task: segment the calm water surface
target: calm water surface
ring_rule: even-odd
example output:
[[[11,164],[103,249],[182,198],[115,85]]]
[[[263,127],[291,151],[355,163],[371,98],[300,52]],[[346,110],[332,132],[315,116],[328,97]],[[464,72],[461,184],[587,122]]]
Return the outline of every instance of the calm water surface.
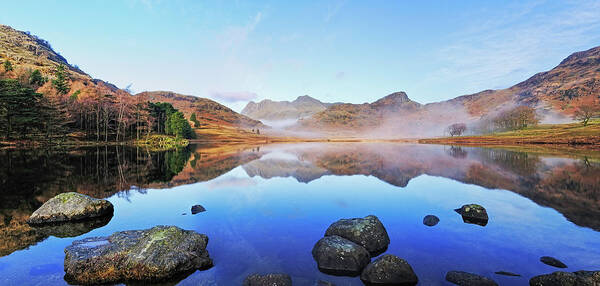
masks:
[[[174,225],[206,234],[210,237],[208,250],[216,266],[164,285],[240,285],[246,276],[253,273],[284,272],[290,274],[295,285],[313,285],[320,279],[340,285],[363,285],[358,278],[330,276],[319,272],[311,254],[312,247],[331,223],[341,218],[362,217],[371,214],[377,215],[386,227],[392,242],[386,252],[406,259],[417,273],[421,285],[450,285],[443,279],[448,270],[462,270],[488,276],[502,285],[526,285],[530,277],[559,270],[538,262],[540,257],[546,255],[557,257],[570,267],[566,271],[600,270],[600,162],[598,154],[533,153],[519,150],[379,143],[321,144],[323,143],[221,148],[195,146],[171,152],[150,152],[140,149],[121,147],[106,147],[71,150],[0,150],[0,285],[65,285],[63,268],[64,248],[74,240],[92,236],[105,236],[117,231],[148,228],[158,225]],[[77,224],[64,228],[31,228],[24,222],[35,209],[58,193],[75,191],[111,201],[116,209],[110,221]],[[465,223],[453,209],[470,202],[485,206],[490,218],[486,227]],[[423,216],[432,214],[441,218],[438,225],[430,228],[422,224]],[[202,204],[208,211],[192,216],[189,209],[196,204]],[[493,273],[501,270],[519,273],[523,277],[505,277]]]

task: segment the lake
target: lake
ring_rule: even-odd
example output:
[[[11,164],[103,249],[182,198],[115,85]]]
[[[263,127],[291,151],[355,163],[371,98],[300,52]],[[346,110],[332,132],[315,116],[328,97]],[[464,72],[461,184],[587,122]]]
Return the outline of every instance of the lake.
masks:
[[[311,254],[312,247],[324,234],[328,226],[339,219],[377,215],[387,229],[391,242],[385,254],[394,254],[409,262],[419,278],[420,285],[451,285],[443,279],[447,271],[460,270],[487,276],[502,285],[527,285],[530,277],[560,270],[539,262],[540,256],[554,256],[569,266],[565,271],[600,270],[600,154],[589,151],[562,151],[547,149],[510,149],[388,143],[303,143],[256,146],[192,146],[176,151],[152,152],[138,148],[114,146],[59,150],[0,150],[0,285],[65,285],[63,268],[64,248],[75,240],[87,237],[109,235],[117,231],[148,228],[158,225],[172,225],[206,234],[209,238],[208,250],[216,266],[161,285],[240,285],[247,274],[281,272],[290,274],[295,285],[314,285],[319,279],[341,285],[363,285],[358,277],[340,277],[320,273]],[[112,201],[115,215],[109,220],[75,224],[60,228],[33,228],[24,223],[31,213],[53,196],[69,190]],[[480,204],[488,210],[489,222],[484,226],[465,223],[455,209],[470,203]],[[430,214],[440,217],[440,222],[431,228],[423,224],[423,217]],[[190,209],[197,204],[204,206],[207,211],[192,216]],[[496,271],[517,272],[521,277],[497,276]]]

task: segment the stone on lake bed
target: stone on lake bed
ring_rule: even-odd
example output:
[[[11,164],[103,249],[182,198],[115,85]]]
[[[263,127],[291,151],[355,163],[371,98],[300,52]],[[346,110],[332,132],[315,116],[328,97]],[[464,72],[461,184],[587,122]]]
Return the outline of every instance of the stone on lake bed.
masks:
[[[385,228],[379,219],[375,215],[370,215],[363,218],[342,219],[332,223],[326,231],[325,236],[329,236],[336,235],[349,240],[364,247],[372,254],[381,253],[386,250],[390,242],[388,234]]]
[[[363,247],[349,240],[336,235],[331,236],[327,236],[319,240],[315,245],[312,251],[313,258],[316,260],[319,270],[327,274],[351,276],[357,276],[370,261],[371,258],[369,252]]]
[[[559,260],[553,257],[548,256],[544,256],[540,258],[540,260],[541,262],[550,266],[556,267],[559,268],[567,268],[567,265],[562,262]]]
[[[367,285],[416,285],[418,282],[418,278],[409,264],[404,260],[394,255],[387,254],[389,255],[384,255],[376,259],[365,267],[360,277],[363,282]]]
[[[288,274],[278,273],[268,274],[263,275],[255,274],[246,277],[243,283],[243,286],[291,286],[292,282],[291,278]]]
[[[434,215],[426,215],[423,220],[423,224],[427,226],[433,226],[437,225],[439,221],[440,221],[438,217]]]
[[[569,272],[557,271],[550,274],[546,274],[533,277],[529,281],[530,286],[595,286],[600,285],[600,271],[579,271],[571,273]]]
[[[446,275],[445,279],[449,282],[453,283],[460,286],[499,286],[496,282],[486,277],[475,274],[470,273],[461,271],[449,271]]]
[[[465,223],[477,224],[483,226],[487,225],[488,221],[488,217],[486,209],[482,206],[477,204],[467,204],[458,209],[454,210],[461,215]]]
[[[113,206],[109,201],[101,199],[97,199],[81,194],[73,192],[68,192],[57,195],[46,202],[30,216],[26,223],[33,224],[57,223],[82,220],[112,215],[113,211]]]
[[[506,271],[498,271],[496,272],[495,273],[495,274],[507,276],[519,277],[522,275]]]
[[[199,205],[193,205],[191,209],[191,213],[194,215],[198,213],[205,212],[206,210],[203,206]]]
[[[131,281],[162,281],[180,275],[190,273],[198,269],[206,269],[212,266],[212,262],[206,249],[208,242],[208,236],[173,226],[158,226],[147,230],[137,230],[117,232],[107,237],[94,237],[76,241],[65,249],[64,269],[66,273],[65,278],[68,282],[79,284],[101,284]]]

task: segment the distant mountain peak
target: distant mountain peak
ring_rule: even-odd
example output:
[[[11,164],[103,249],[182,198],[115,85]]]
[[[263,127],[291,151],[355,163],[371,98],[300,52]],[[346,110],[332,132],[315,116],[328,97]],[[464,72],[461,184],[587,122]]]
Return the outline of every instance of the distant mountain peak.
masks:
[[[290,101],[274,101],[267,99],[261,101],[257,103],[250,101],[242,111],[242,114],[258,120],[262,119],[271,120],[283,120],[304,118],[326,109],[330,104],[322,102],[308,95],[297,96],[296,100]]]

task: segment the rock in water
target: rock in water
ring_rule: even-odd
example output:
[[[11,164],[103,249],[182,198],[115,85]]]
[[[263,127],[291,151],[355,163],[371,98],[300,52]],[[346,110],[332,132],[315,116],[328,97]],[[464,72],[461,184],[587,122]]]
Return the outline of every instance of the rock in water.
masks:
[[[128,281],[156,281],[163,280],[200,269],[205,269],[212,266],[212,262],[206,249],[208,236],[191,231],[183,230],[174,226],[159,226],[146,230],[138,230],[117,232],[107,237],[94,237],[76,241],[66,248],[64,265],[66,274],[65,280],[78,284],[101,284]]]
[[[247,277],[246,278],[243,283],[243,286],[292,286],[292,281],[289,275],[285,274],[269,274],[263,275],[255,274]]]
[[[437,216],[433,215],[426,215],[423,220],[423,224],[427,226],[434,226],[438,224],[439,220],[439,219]]]
[[[464,222],[467,223],[477,224],[483,226],[487,225],[488,220],[488,216],[485,208],[480,205],[476,204],[467,204],[469,205],[464,205],[460,208],[454,210],[461,215]]]
[[[532,277],[528,283],[532,286],[596,286],[600,285],[600,271],[579,271],[571,273],[567,272],[558,271],[553,273]]]
[[[113,205],[108,201],[101,199],[97,199],[81,194],[73,192],[69,192],[60,194],[49,200],[33,213],[27,221],[30,224],[56,223],[81,220],[105,216],[112,215],[113,211]]]
[[[498,271],[496,272],[495,273],[495,274],[507,276],[519,277],[522,275],[514,273],[505,271]]]
[[[404,260],[394,255],[388,255],[384,255],[378,258],[366,266],[360,277],[363,282],[367,285],[416,285],[418,282],[418,278],[409,264]]]
[[[385,228],[379,219],[375,215],[370,215],[363,218],[342,219],[330,225],[326,231],[325,236],[329,236],[336,235],[349,240],[364,247],[372,254],[381,253],[386,250],[390,242],[388,234]]]
[[[319,240],[315,245],[312,251],[313,257],[316,261],[320,270],[324,273],[338,275],[355,276],[359,275],[362,270],[370,261],[370,254],[365,248],[347,239],[334,235],[330,236],[327,236]]]
[[[567,264],[566,266],[564,263],[557,259],[549,256],[544,256],[540,258],[540,260],[541,262],[548,265],[559,268],[567,268]]]
[[[450,282],[460,286],[499,286],[496,282],[486,277],[474,274],[461,271],[449,271],[446,275],[445,279]]]
[[[203,206],[199,205],[193,205],[191,209],[191,213],[194,215],[201,212],[205,212],[206,210]]]

